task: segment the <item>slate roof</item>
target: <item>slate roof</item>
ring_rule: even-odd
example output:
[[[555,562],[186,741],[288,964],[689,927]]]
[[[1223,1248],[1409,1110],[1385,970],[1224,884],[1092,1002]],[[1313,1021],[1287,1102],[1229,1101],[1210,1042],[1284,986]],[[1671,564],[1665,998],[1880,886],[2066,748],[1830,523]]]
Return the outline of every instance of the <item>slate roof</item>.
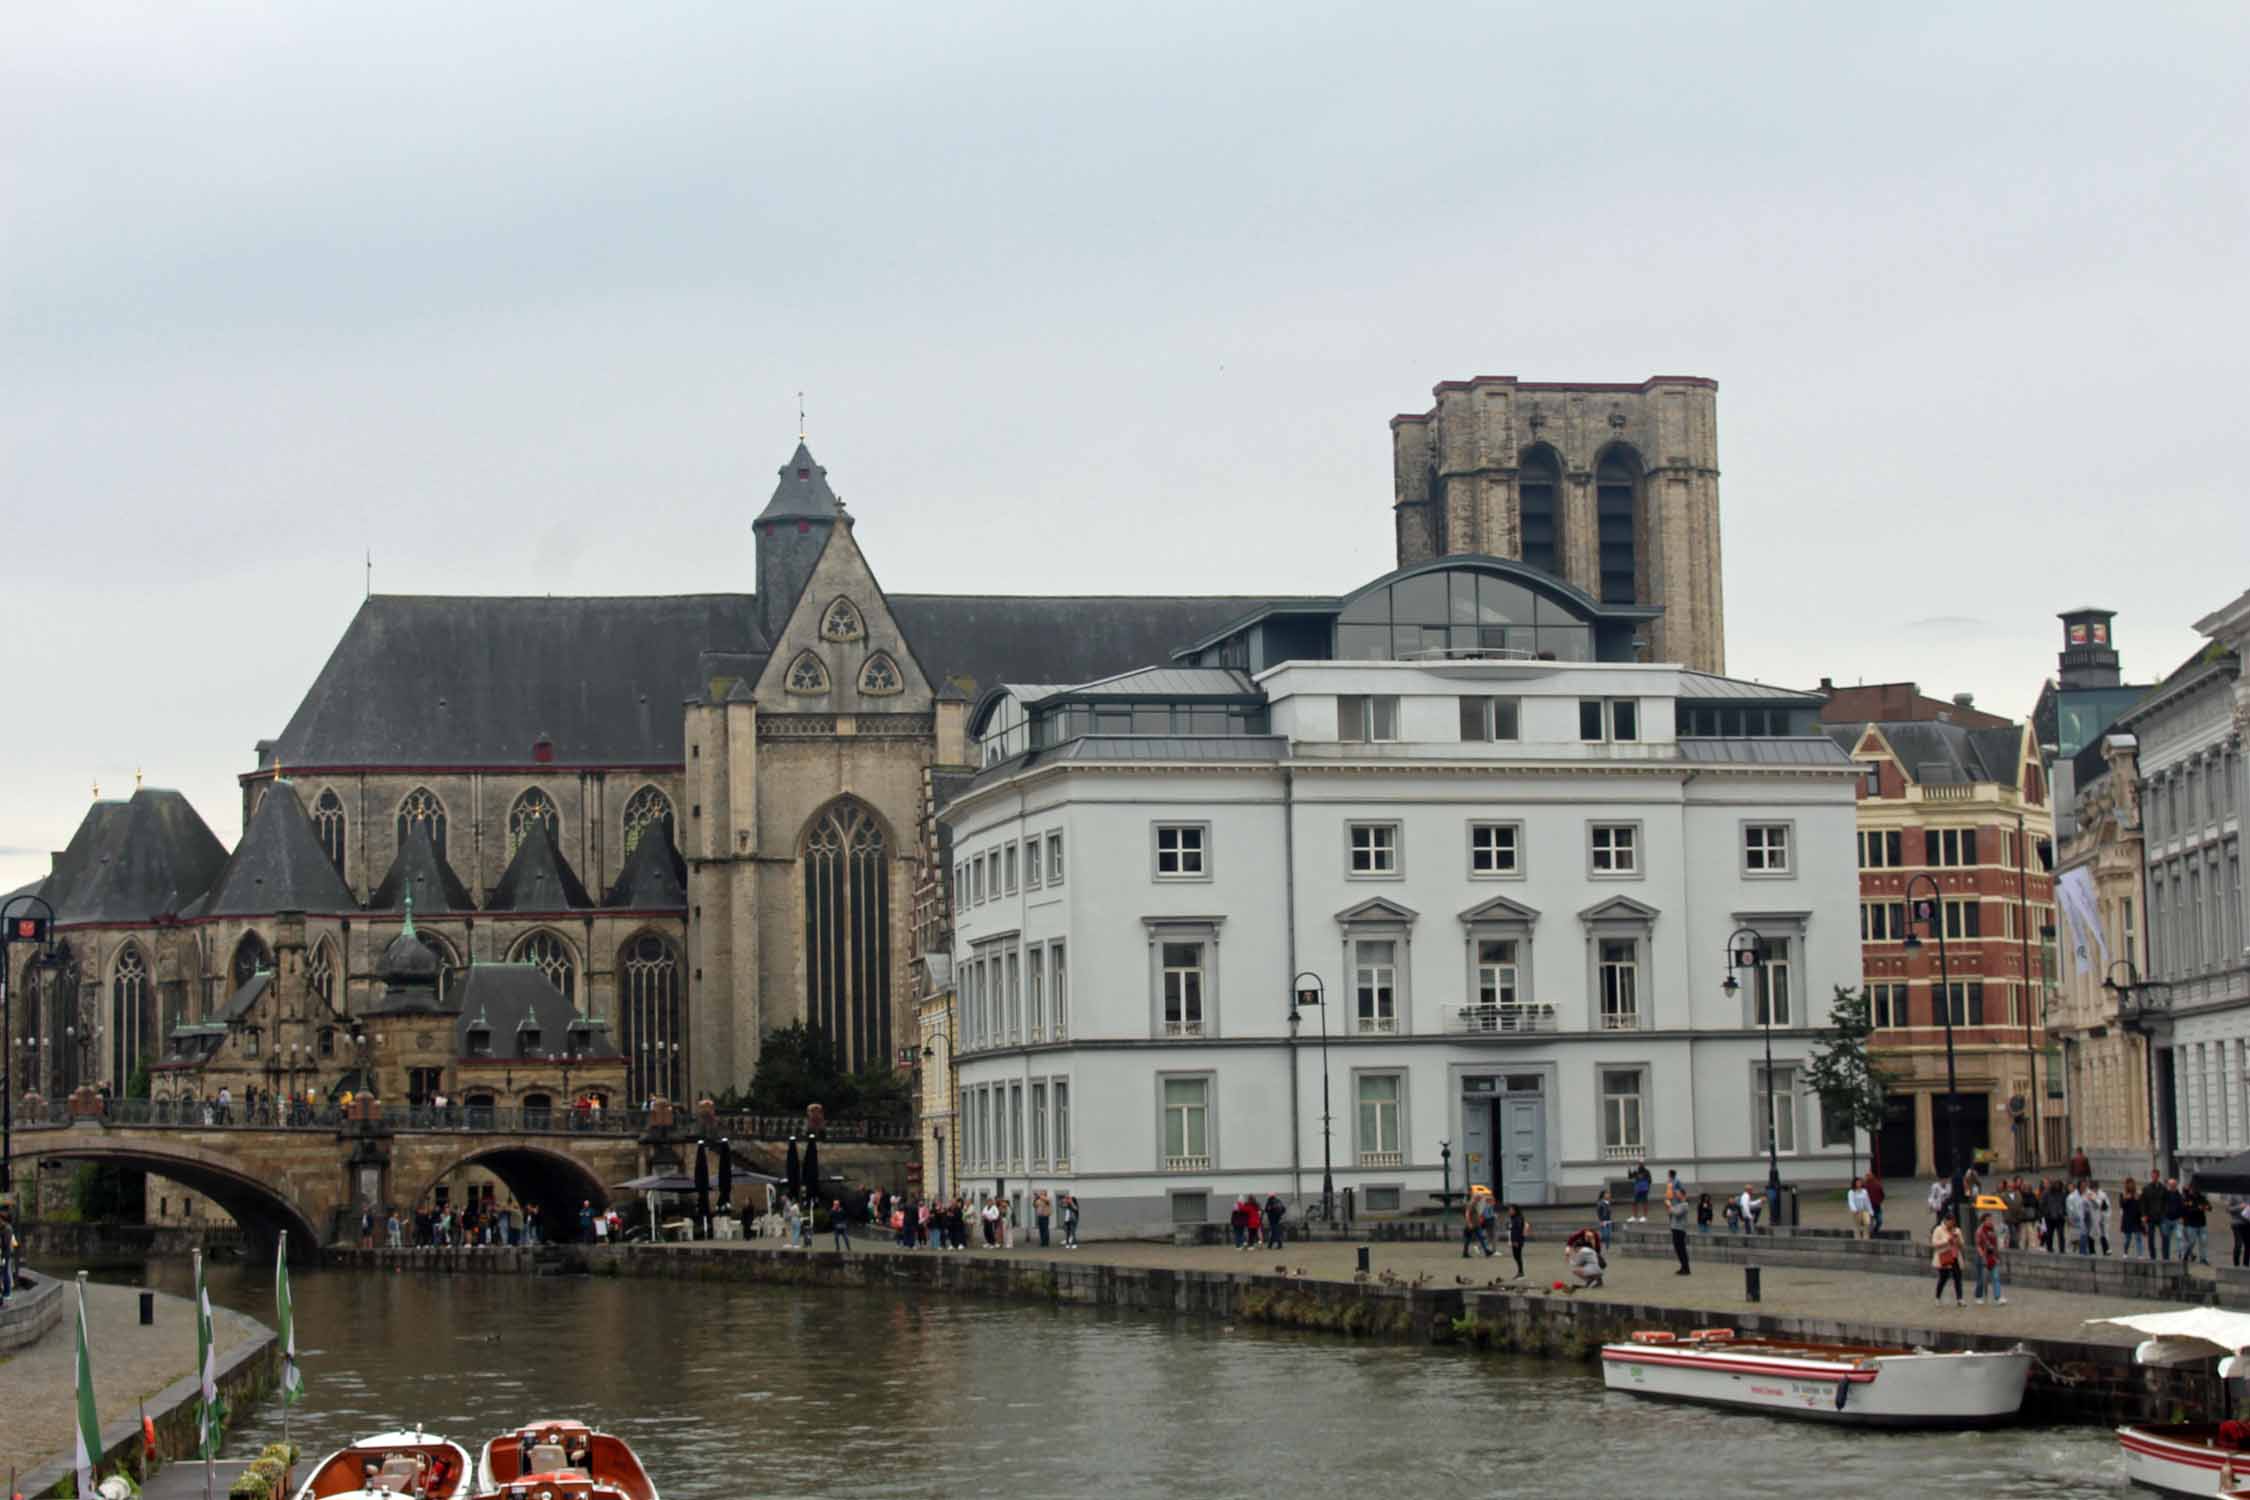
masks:
[[[233,1024],[249,1014],[261,996],[272,986],[275,976],[271,970],[260,970],[240,986],[215,1016],[210,1019],[222,1024]]]
[[[1887,738],[1909,778],[1921,784],[1965,784],[1985,782],[2016,787],[2019,774],[2020,726],[2001,729],[1969,729],[1953,724],[1929,721],[1879,721],[1874,725]],[[1867,724],[1824,724],[1823,733],[1849,755],[1862,737]]]
[[[425,916],[473,912],[474,902],[463,883],[437,851],[426,825],[414,824],[367,906],[371,910],[402,910],[405,896],[411,891],[414,910]]]
[[[760,522],[783,519],[834,519],[840,513],[840,503],[826,480],[826,470],[814,460],[805,443],[801,439],[790,461],[778,470],[779,481],[769,503],[757,518]]]
[[[557,846],[552,825],[543,819],[534,819],[496,887],[490,892],[485,909],[492,911],[557,911],[592,907],[593,900]]]
[[[128,800],[95,802],[46,877],[26,888],[44,897],[55,910],[57,923],[137,922],[182,912],[209,888],[228,859],[227,851],[179,791],[142,787]]]
[[[469,1057],[469,1032],[474,1029],[489,1030],[492,1058],[541,1057],[570,1050],[572,1025],[585,1023],[576,1047],[583,1058],[614,1059],[621,1055],[606,1026],[587,1022],[559,992],[543,970],[530,964],[472,964],[457,981],[452,998],[460,1013],[455,1025],[458,1056]],[[526,1018],[540,1035],[536,1050],[524,1046]]]
[[[1271,601],[1253,596],[992,596],[892,594],[891,608],[928,672],[955,685],[972,700],[1001,682],[1082,683],[1169,659],[1174,650]]]
[[[620,870],[619,879],[605,897],[603,905],[614,908],[669,909],[686,905],[685,865],[674,843],[672,820],[668,814],[644,828]]]
[[[293,787],[284,779],[269,787],[252,815],[242,839],[207,892],[189,914],[201,916],[256,915],[288,910],[325,913],[356,911],[359,904],[334,867]]]

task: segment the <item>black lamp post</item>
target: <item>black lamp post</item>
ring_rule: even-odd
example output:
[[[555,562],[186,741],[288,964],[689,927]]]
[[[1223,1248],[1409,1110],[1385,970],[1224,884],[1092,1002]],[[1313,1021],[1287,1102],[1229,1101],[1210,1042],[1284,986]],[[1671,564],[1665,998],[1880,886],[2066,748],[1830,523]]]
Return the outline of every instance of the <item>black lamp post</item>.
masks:
[[[0,903],[0,1202],[8,1199],[13,1191],[12,1166],[12,1103],[15,1092],[12,1065],[15,1043],[12,1021],[12,999],[9,987],[10,965],[7,948],[18,942],[45,948],[49,944],[54,916],[53,907],[40,896],[26,892]],[[35,904],[44,915],[34,915],[26,903]]]
[[[1952,1000],[1941,888],[1933,876],[1923,872],[1908,878],[1903,892],[1908,910],[1908,924],[1903,946],[1909,953],[1920,950],[1922,941],[1915,928],[1927,921],[1938,939],[1939,979],[1936,993],[1945,1031],[1947,1075],[1945,1139],[1954,1217],[1957,1224],[1965,1217],[1964,1168],[1959,1147],[1957,1072]],[[1917,887],[1927,885],[1929,897],[1918,901],[1914,895]]]
[[[1442,1183],[1441,1190],[1441,1212],[1450,1213],[1450,1163],[1452,1152],[1450,1140],[1440,1139]]]
[[[1731,998],[1741,989],[1735,971],[1746,967],[1753,972],[1753,994],[1760,1004],[1764,1042],[1764,1067],[1769,1166],[1767,1189],[1767,1220],[1769,1228],[1779,1224],[1782,1206],[1782,1184],[1778,1166],[1778,1135],[1774,1073],[1771,1040],[1774,1000],[1764,973],[1768,947],[1762,934],[1752,929],[1738,928],[1727,941],[1727,976],[1721,988]]]
[[[1323,1163],[1322,1216],[1324,1222],[1333,1222],[1335,1193],[1332,1162],[1332,1117],[1330,1105],[1329,1067],[1323,983],[1317,974],[1304,970],[1293,977],[1293,1012],[1306,1006],[1318,1007],[1321,1012]]]
[[[2120,1027],[2143,1039],[2151,1157],[2153,1163],[2169,1170],[2159,1155],[2161,1142],[2158,1130],[2153,1044],[2155,1032],[2165,1023],[2169,1000],[2170,983],[2162,981],[2143,981],[2131,959],[2114,960],[2101,985],[2116,998]],[[2121,984],[2116,975],[2122,969],[2126,977]]]

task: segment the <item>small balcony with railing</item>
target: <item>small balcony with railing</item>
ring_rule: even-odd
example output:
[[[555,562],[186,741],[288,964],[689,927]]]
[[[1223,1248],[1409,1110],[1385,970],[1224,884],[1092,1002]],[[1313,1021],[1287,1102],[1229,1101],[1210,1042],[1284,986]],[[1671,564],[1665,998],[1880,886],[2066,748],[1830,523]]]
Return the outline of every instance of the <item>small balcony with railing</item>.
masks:
[[[1212,1169],[1212,1159],[1207,1153],[1198,1155],[1168,1155],[1164,1158],[1165,1170],[1171,1172],[1206,1172]]]
[[[1383,1168],[1390,1169],[1402,1167],[1404,1159],[1401,1151],[1373,1151],[1363,1150],[1357,1154],[1357,1165],[1362,1168]]]
[[[1356,1018],[1355,1031],[1359,1036],[1397,1035],[1400,1029],[1398,1019],[1395,1015],[1361,1015]]]
[[[1605,1161],[1630,1161],[1637,1162],[1646,1156],[1646,1150],[1639,1142],[1619,1144],[1604,1143],[1601,1148],[1601,1159]]]
[[[1444,1032],[1450,1036],[1500,1038],[1552,1034],[1558,1030],[1556,1010],[1552,1003],[1522,1002],[1518,1003],[1472,1004],[1448,1007],[1444,1019]]]

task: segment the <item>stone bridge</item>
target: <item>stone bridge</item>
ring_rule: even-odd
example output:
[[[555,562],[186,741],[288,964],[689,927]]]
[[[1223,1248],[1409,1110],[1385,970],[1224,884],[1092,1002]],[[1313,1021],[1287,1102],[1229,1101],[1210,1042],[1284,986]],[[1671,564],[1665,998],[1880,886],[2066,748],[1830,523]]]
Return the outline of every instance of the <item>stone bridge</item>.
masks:
[[[101,1163],[159,1175],[204,1195],[236,1219],[255,1253],[270,1255],[279,1232],[288,1231],[293,1257],[316,1258],[319,1248],[354,1236],[360,1204],[397,1204],[402,1212],[429,1198],[437,1182],[464,1166],[479,1166],[496,1176],[520,1204],[538,1204],[552,1235],[575,1232],[581,1202],[607,1207],[615,1185],[652,1172],[690,1168],[699,1130],[664,1107],[588,1129],[574,1126],[566,1115],[458,1124],[370,1111],[322,1124],[213,1124],[81,1114],[63,1121],[16,1123],[12,1161],[17,1173],[35,1174],[45,1162]],[[855,1146],[822,1141],[824,1178],[843,1168],[849,1180],[900,1186],[907,1146],[871,1143]],[[740,1161],[778,1174],[787,1151],[753,1135],[711,1128],[749,1123],[705,1119],[704,1131],[733,1140]]]

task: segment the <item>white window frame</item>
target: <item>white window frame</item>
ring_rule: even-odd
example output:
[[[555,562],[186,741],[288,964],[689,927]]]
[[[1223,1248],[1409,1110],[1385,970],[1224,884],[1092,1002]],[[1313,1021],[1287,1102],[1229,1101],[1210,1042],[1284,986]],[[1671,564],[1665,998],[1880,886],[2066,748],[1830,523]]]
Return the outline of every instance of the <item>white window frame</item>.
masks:
[[[1160,1070],[1156,1075],[1157,1131],[1156,1158],[1159,1171],[1203,1174],[1217,1169],[1219,1159],[1216,1100],[1216,1073],[1210,1070],[1181,1072]],[[1176,1106],[1171,1101],[1169,1085],[1175,1083],[1200,1085],[1201,1103],[1183,1102]],[[1172,1115],[1176,1107],[1182,1115],[1178,1153],[1172,1152]],[[1194,1125],[1200,1125],[1202,1151],[1194,1151]]]
[[[1019,892],[1018,846],[1016,841],[1011,840],[1003,846],[1003,854],[1005,877],[1005,894],[1012,896]]]
[[[1396,1035],[1401,1031],[1399,974],[1402,968],[1403,936],[1387,932],[1354,935],[1349,941],[1353,1031],[1360,1035]],[[1383,960],[1362,950],[1377,943],[1390,950]],[[1362,1000],[1372,1003],[1363,1007]]]
[[[1149,1035],[1156,1040],[1191,1041],[1207,1040],[1219,1034],[1219,1006],[1221,990],[1220,930],[1224,917],[1151,917],[1142,918],[1149,945]],[[1188,944],[1200,946],[1199,1019],[1192,1030],[1184,1012],[1176,1022],[1170,1018],[1173,975],[1188,973],[1187,967],[1171,963],[1167,947]]]
[[[1395,880],[1403,878],[1403,824],[1396,820],[1350,820],[1346,826],[1346,876],[1355,880]]]
[[[1035,1169],[1045,1169],[1048,1165],[1049,1125],[1048,1108],[1048,1081],[1043,1078],[1031,1080],[1029,1091],[1030,1166]]]
[[[1792,1061],[1777,1061],[1772,1068],[1777,1082],[1773,1095],[1773,1108],[1770,1118],[1767,1110],[1766,1071],[1762,1061],[1753,1060],[1750,1065],[1752,1093],[1752,1145],[1756,1155],[1766,1155],[1769,1129],[1778,1135],[1774,1155],[1795,1156],[1802,1136],[1798,1083],[1802,1065]]]
[[[1050,969],[1050,1003],[1053,1011],[1052,1034],[1056,1041],[1066,1040],[1069,1034],[1068,1021],[1068,976],[1066,946],[1064,940],[1052,940],[1047,946]]]
[[[1064,849],[1064,834],[1061,829],[1051,830],[1046,834],[1047,852],[1047,880],[1050,888],[1062,886],[1065,882]]]
[[[1024,839],[1024,882],[1026,890],[1037,890],[1043,886],[1043,869],[1041,857],[1044,841],[1038,834]]]
[[[1525,828],[1521,821],[1491,821],[1479,820],[1468,823],[1469,849],[1469,877],[1478,880],[1515,880],[1525,878],[1524,860]],[[1480,854],[1500,855],[1503,851],[1506,855],[1505,867],[1495,863],[1493,868],[1479,869]],[[1479,839],[1486,835],[1491,836],[1485,847],[1480,850]],[[1504,841],[1497,836],[1506,835]]]
[[[1058,1172],[1069,1172],[1071,1163],[1070,1114],[1070,1080],[1066,1077],[1051,1079],[1054,1116],[1054,1152],[1053,1169]]]
[[[1650,1069],[1643,1063],[1596,1063],[1597,1141],[1603,1161],[1639,1161],[1647,1156],[1649,1083]],[[1612,1090],[1613,1078],[1629,1076],[1633,1085],[1629,1091]]]
[[[1208,947],[1198,938],[1166,939],[1159,946],[1161,990],[1158,1001],[1163,1013],[1163,1036],[1176,1039],[1200,1038],[1206,1033],[1205,997],[1209,967]],[[1182,961],[1191,950],[1192,962]]]
[[[1046,1033],[1046,993],[1045,976],[1047,957],[1044,944],[1026,944],[1024,951],[1024,973],[1030,1042],[1044,1042]]]
[[[1405,1136],[1408,1113],[1408,1077],[1403,1070],[1391,1068],[1353,1069],[1352,1080],[1352,1117],[1354,1159],[1358,1167],[1371,1169],[1402,1168],[1408,1163]],[[1376,1100],[1375,1130],[1371,1138],[1367,1125],[1367,1112],[1370,1102],[1362,1092],[1370,1081],[1385,1081],[1393,1085],[1393,1096],[1388,1102],[1389,1116],[1387,1133],[1384,1128],[1382,1101]]]
[[[1005,994],[1007,1033],[1006,1038],[1011,1045],[1022,1040],[1021,952],[1017,946],[1009,945],[1004,956],[1006,989]]]
[[[1464,743],[1513,743],[1521,740],[1521,698],[1513,695],[1476,694],[1460,696],[1461,737]],[[1509,721],[1509,734],[1497,733],[1503,704]]]
[[[1008,1160],[1012,1170],[1020,1172],[1025,1158],[1024,1084],[1019,1080],[1012,1080],[1007,1084],[1008,1130]]]
[[[1794,862],[1795,826],[1792,820],[1746,820],[1740,825],[1742,869],[1745,876],[1753,878],[1792,878],[1797,874]]]
[[[1596,1029],[1604,1032],[1643,1030],[1645,1011],[1641,1003],[1645,987],[1642,982],[1642,940],[1635,936],[1596,934],[1594,941],[1597,965],[1596,988],[1597,996]],[[1621,956],[1611,950],[1623,949]]]
[[[1578,700],[1579,722],[1577,738],[1581,743],[1637,743],[1645,739],[1645,725],[1640,700],[1634,697],[1583,697]],[[1585,732],[1584,716],[1587,705],[1599,704],[1599,734],[1589,737]],[[1632,720],[1631,733],[1619,733],[1621,714],[1629,714]]]
[[[1590,878],[1605,880],[1636,880],[1644,878],[1644,824],[1639,820],[1589,821],[1587,828],[1587,867]]]
[[[1207,821],[1168,821],[1151,824],[1152,855],[1152,879],[1164,882],[1204,882],[1212,879],[1211,856],[1211,824]]]
[[[1337,696],[1338,740],[1344,743],[1396,743],[1400,737],[1401,700],[1397,694],[1360,694]]]

